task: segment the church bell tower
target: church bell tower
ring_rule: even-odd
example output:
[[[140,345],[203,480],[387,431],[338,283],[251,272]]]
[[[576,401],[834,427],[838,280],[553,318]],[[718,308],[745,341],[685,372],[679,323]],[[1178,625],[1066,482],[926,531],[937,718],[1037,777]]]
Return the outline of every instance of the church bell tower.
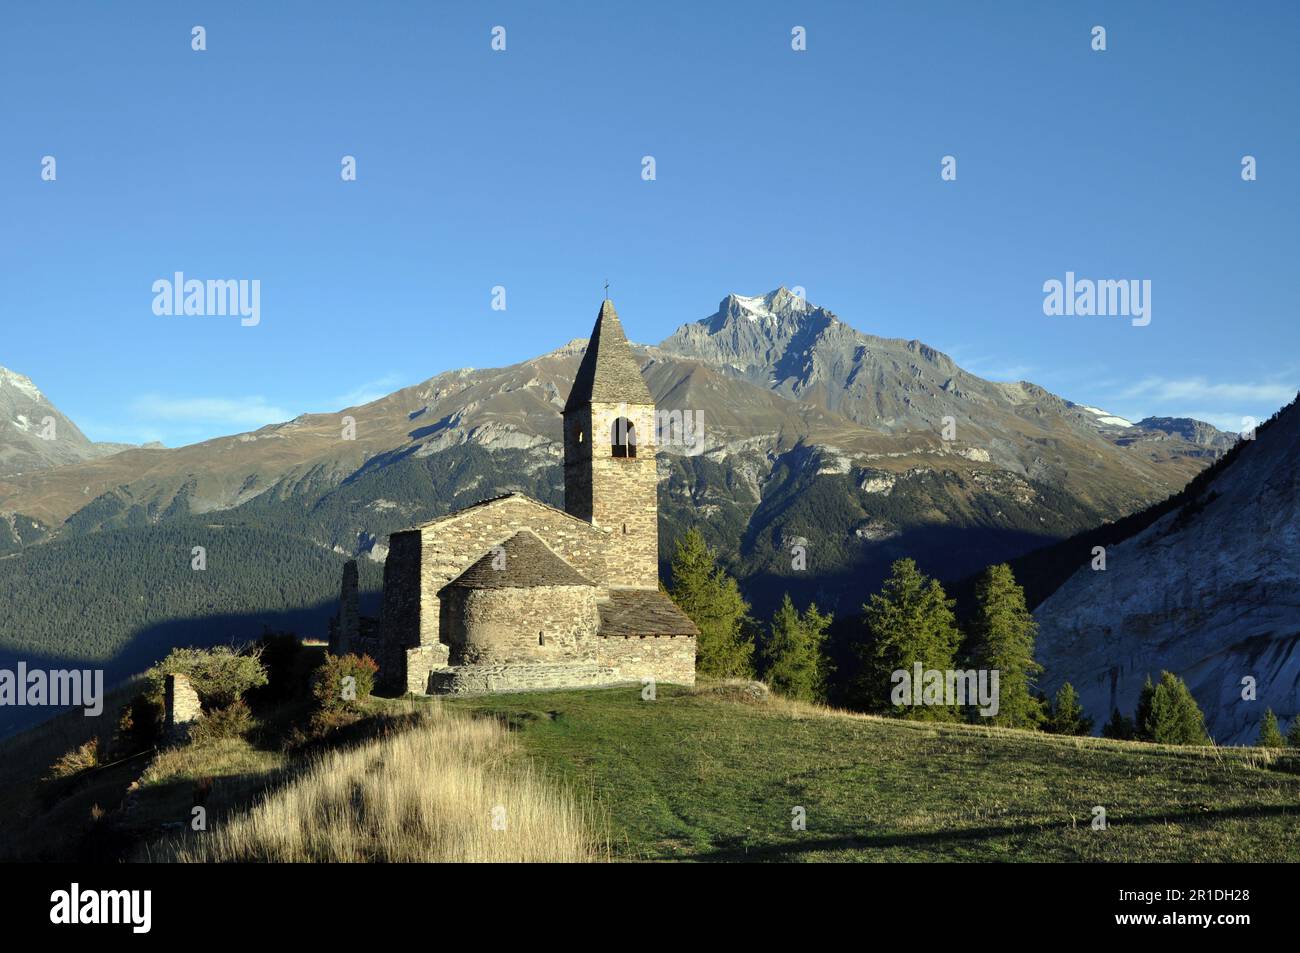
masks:
[[[658,587],[657,475],[655,455],[655,410],[653,399],[634,358],[612,302],[606,298],[602,304],[585,353],[563,411],[565,510],[611,534],[606,554],[607,580],[609,586],[654,589]]]

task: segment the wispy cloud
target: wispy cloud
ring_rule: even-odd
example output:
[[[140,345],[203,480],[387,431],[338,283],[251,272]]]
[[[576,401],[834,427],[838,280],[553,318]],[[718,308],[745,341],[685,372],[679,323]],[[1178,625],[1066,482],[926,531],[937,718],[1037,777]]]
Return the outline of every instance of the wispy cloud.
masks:
[[[251,396],[230,398],[220,397],[175,397],[156,394],[145,394],[135,398],[129,405],[129,412],[138,418],[172,424],[217,425],[240,430],[247,430],[290,419],[297,414],[291,411],[270,403],[260,396]]]
[[[402,386],[403,379],[400,374],[394,372],[360,384],[348,392],[330,398],[331,405],[330,410],[353,407],[365,404],[385,396]]]
[[[1149,377],[1128,387],[1120,396],[1127,398],[1141,398],[1158,401],[1212,400],[1225,401],[1252,401],[1267,402],[1280,405],[1290,401],[1297,394],[1296,382],[1285,383],[1276,381],[1231,383],[1212,382],[1200,377],[1175,379],[1158,377]]]
[[[991,356],[963,356],[966,350],[959,345],[944,352],[961,367],[968,372],[989,380],[1002,381],[1026,380],[1035,370],[1034,365],[1024,364],[1004,365]]]

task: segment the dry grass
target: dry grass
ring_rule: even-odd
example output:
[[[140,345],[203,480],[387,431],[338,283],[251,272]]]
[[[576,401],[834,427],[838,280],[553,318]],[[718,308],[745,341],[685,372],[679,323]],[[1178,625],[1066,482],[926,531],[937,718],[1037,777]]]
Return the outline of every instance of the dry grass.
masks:
[[[421,705],[418,726],[350,749],[329,752],[314,759],[296,778],[215,830],[166,842],[149,851],[149,859],[188,862],[500,862],[523,861],[579,862],[604,859],[607,853],[600,834],[605,827],[595,810],[531,768],[517,753],[514,739],[499,721],[450,712],[440,706]]]

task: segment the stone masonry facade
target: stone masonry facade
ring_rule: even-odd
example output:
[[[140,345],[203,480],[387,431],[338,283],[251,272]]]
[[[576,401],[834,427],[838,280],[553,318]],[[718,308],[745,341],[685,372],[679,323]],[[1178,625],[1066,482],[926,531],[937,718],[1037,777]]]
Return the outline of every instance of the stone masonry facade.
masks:
[[[380,619],[358,615],[355,566],[345,571],[339,613],[331,624],[330,651],[366,651],[380,664],[379,687],[390,692],[457,694],[590,687],[642,681],[693,684],[698,629],[659,589],[655,407],[610,301],[602,306],[563,412],[565,508],[560,510],[516,493],[485,501],[390,536]]]

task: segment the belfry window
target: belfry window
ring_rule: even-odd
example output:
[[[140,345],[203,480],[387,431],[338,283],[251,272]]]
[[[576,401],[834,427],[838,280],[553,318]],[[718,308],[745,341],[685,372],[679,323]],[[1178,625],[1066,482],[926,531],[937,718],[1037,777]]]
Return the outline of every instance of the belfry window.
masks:
[[[620,417],[613,422],[611,430],[611,440],[612,456],[636,458],[636,434],[634,425],[626,418]]]

